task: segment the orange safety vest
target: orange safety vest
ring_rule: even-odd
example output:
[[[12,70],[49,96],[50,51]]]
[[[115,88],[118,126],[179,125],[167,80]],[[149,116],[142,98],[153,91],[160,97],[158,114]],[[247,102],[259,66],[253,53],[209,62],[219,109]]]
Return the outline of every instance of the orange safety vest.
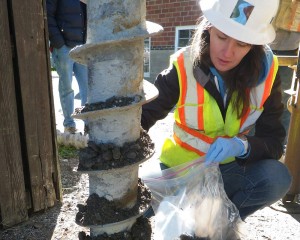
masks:
[[[278,61],[276,56],[269,51],[266,53],[268,68],[268,73],[261,83],[255,87],[249,90],[250,98],[250,105],[246,114],[240,119],[236,116],[236,111],[232,111],[232,99],[230,101],[226,114],[225,121],[224,121],[220,110],[216,101],[201,84],[197,82],[193,74],[193,66],[189,54],[189,47],[181,50],[171,56],[171,63],[175,66],[177,70],[180,92],[179,100],[178,100],[174,114],[175,119],[173,139],[167,139],[163,146],[160,160],[168,166],[175,166],[195,159],[206,154],[210,146],[217,137],[232,137],[238,134],[247,132],[255,123],[263,111],[263,105],[270,94],[278,68]],[[228,163],[235,160],[232,156],[221,163]],[[232,98],[236,97],[233,93]]]

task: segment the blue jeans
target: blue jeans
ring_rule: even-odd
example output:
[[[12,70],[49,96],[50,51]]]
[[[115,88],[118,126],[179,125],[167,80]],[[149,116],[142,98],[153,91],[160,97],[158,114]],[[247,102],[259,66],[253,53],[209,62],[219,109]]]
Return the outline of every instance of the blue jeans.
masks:
[[[59,93],[61,105],[64,117],[63,125],[66,127],[76,127],[75,122],[71,115],[74,111],[74,92],[72,88],[72,81],[73,71],[77,81],[81,99],[81,105],[84,106],[87,101],[88,76],[87,71],[87,67],[74,61],[69,55],[71,48],[65,45],[58,49],[54,48],[52,54],[52,58],[54,66],[59,76]]]
[[[258,210],[275,202],[285,196],[288,191],[291,184],[291,180],[292,178],[286,166],[277,160],[267,159],[269,160],[262,160],[245,166],[241,166],[235,161],[228,164],[220,165],[225,190],[230,200],[235,204],[239,211],[240,215],[243,220],[248,216]]]

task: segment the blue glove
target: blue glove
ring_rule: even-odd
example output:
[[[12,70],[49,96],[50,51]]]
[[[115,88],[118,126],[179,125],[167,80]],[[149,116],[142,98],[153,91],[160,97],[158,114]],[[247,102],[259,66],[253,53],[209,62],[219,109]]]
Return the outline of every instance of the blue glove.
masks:
[[[245,149],[245,148],[242,142],[238,139],[234,137],[235,138],[225,138],[219,137],[210,147],[206,155],[205,163],[208,165],[212,163],[218,163],[223,161],[229,157],[237,157],[242,155]]]

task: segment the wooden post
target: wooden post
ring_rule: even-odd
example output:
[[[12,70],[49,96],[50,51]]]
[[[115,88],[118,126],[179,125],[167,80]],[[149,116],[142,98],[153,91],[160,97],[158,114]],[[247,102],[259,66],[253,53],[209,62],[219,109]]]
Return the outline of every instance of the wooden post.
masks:
[[[1,48],[0,65],[0,138],[0,181],[1,185],[0,190],[0,223],[5,228],[13,225],[27,219],[27,211],[26,202],[25,187],[22,163],[21,143],[19,137],[19,133],[18,112],[16,98],[14,73],[12,59],[12,47],[9,28],[7,5],[7,1],[0,1],[0,44]]]
[[[49,50],[48,46],[49,42],[48,36],[45,1],[27,0],[25,5],[23,0],[6,1],[0,1],[0,44],[1,48],[0,61],[0,178],[1,185],[0,190],[0,227],[9,227],[28,219],[28,208],[32,212],[44,210],[55,205],[57,201],[62,200],[60,173],[57,150],[55,115],[52,89]]]
[[[20,88],[20,101],[22,101],[23,111],[23,124],[22,133],[24,137],[28,163],[28,168],[30,179],[31,192],[32,196],[32,204],[34,211],[38,211],[54,205],[56,199],[56,195],[53,184],[52,177],[54,152],[52,139],[53,135],[51,127],[51,106],[49,100],[49,94],[53,91],[49,89],[48,80],[48,72],[47,57],[46,53],[48,49],[45,37],[45,27],[43,2],[39,1],[27,0],[25,5],[20,1],[11,1],[11,13],[13,18],[16,58],[18,67],[17,72]]]
[[[292,185],[287,195],[290,196],[285,198],[290,200],[291,196],[295,197],[298,194],[300,194],[300,135],[300,93],[299,89],[300,73],[300,55],[298,51],[298,60],[296,72],[296,78],[291,90],[291,97],[289,103],[289,108],[291,111],[290,125],[288,133],[288,138],[285,158],[284,162],[289,169],[293,178]]]

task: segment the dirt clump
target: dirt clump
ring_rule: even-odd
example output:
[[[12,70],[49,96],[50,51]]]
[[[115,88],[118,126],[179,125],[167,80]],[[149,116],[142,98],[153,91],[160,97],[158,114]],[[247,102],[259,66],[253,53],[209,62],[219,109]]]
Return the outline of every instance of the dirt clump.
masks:
[[[92,111],[97,111],[105,109],[120,107],[124,107],[134,103],[138,103],[142,98],[141,96],[137,95],[133,97],[118,97],[114,96],[110,98],[103,102],[98,102],[89,104],[85,104],[85,106],[78,108],[76,108],[74,114],[80,114]]]
[[[209,240],[209,238],[207,238],[192,236],[183,234],[177,239],[180,240]]]
[[[143,217],[139,217],[132,227],[130,231],[126,231],[110,235],[104,234],[100,236],[93,237],[89,236],[84,232],[80,232],[78,236],[79,236],[79,240],[152,240],[152,228],[151,221],[148,219]]]
[[[82,226],[104,225],[106,224],[119,222],[130,218],[135,216],[139,216],[149,208],[151,200],[151,193],[148,188],[146,188],[139,178],[138,185],[137,202],[133,207],[129,209],[125,209],[117,207],[113,201],[110,201],[103,197],[100,197],[96,194],[91,194],[87,200],[85,205],[77,204],[79,211],[76,216],[76,223]],[[103,234],[99,236],[93,237],[89,236],[84,232],[79,232],[79,240],[139,240],[150,240],[152,235],[152,228],[149,220],[141,216],[137,220],[130,230],[117,233],[111,235]]]
[[[145,130],[141,130],[140,138],[132,142],[126,143],[121,147],[116,145],[112,143],[106,143],[96,144],[95,142],[91,141],[88,142],[88,147],[84,148],[79,151],[79,160],[78,171],[108,170],[114,168],[119,168],[136,163],[140,162],[145,159],[149,157],[153,154],[154,150],[154,144],[149,136]]]
[[[135,216],[139,215],[147,209],[149,208],[151,200],[151,193],[149,189],[144,186],[144,185],[139,178],[138,186],[137,199],[136,203],[131,209],[124,208],[120,208],[112,201],[110,201],[103,197],[100,197],[96,194],[91,194],[86,201],[87,205],[77,204],[79,211],[76,216],[76,222],[82,226],[99,225],[103,225],[111,223],[119,222]]]

